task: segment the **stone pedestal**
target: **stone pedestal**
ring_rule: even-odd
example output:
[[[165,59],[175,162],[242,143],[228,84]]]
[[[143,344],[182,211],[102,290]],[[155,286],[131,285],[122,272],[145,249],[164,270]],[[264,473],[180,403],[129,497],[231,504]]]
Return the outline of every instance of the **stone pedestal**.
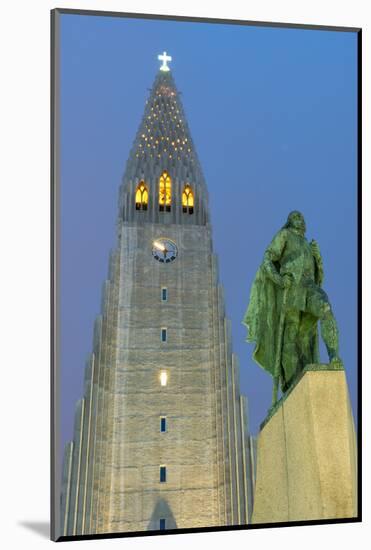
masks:
[[[344,370],[325,370],[328,365],[311,365],[306,368],[301,379],[287,396],[281,399],[269,419],[265,421],[258,438],[256,491],[252,523],[264,523],[357,517],[357,478],[356,441],[353,419]]]

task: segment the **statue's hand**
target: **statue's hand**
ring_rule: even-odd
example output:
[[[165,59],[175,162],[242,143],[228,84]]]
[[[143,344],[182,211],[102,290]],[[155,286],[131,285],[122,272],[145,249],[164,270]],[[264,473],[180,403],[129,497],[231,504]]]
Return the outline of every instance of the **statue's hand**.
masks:
[[[323,267],[323,263],[320,251],[318,244],[314,239],[310,243],[312,254],[315,260],[316,268],[316,283],[321,286],[323,282],[324,276]]]
[[[312,239],[310,243],[311,248],[313,256],[317,259],[321,259],[321,255],[318,243],[313,239]]]
[[[289,274],[285,274],[285,275],[281,277],[281,287],[284,289],[289,289],[292,283],[292,276]]]

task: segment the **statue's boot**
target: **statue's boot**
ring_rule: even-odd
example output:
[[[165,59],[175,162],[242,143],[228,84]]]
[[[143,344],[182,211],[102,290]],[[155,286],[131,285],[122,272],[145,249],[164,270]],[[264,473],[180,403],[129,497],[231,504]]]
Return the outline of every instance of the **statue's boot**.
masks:
[[[329,358],[330,363],[342,363],[342,362],[339,356],[339,334],[337,324],[331,310],[326,315],[324,319],[321,320],[321,335],[324,342],[326,346]]]

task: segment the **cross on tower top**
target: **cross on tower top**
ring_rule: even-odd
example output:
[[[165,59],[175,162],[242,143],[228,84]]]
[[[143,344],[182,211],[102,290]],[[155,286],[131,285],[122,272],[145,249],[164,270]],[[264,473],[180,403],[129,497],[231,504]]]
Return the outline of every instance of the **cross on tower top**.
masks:
[[[170,62],[172,59],[172,57],[167,55],[166,51],[164,51],[162,55],[158,55],[158,60],[162,61],[162,64],[160,68],[161,71],[169,71],[170,69],[167,64],[168,60]]]

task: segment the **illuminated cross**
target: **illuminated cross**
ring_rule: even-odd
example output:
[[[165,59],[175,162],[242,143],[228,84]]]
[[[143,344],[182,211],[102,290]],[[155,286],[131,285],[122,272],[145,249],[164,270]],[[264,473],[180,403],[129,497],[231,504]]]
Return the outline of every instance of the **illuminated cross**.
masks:
[[[160,68],[161,71],[169,71],[170,69],[167,64],[167,62],[172,60],[172,57],[167,55],[166,51],[164,51],[162,55],[158,55],[158,58],[161,62],[162,60],[162,65]]]

